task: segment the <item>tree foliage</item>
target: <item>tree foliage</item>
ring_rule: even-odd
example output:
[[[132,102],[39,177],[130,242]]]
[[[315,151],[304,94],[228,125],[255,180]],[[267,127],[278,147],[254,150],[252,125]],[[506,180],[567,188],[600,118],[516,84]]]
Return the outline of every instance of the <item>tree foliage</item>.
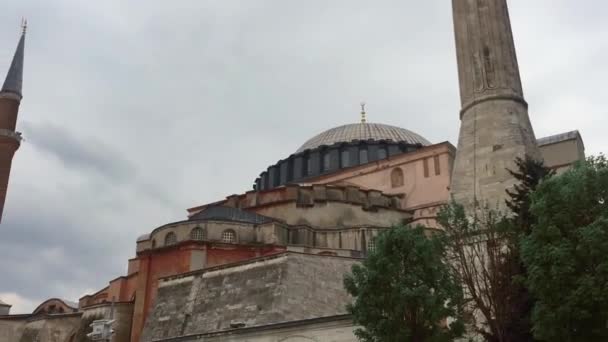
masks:
[[[474,219],[468,216],[463,206],[452,202],[440,212],[438,219],[444,230],[444,238],[446,242],[446,250],[451,272],[455,274],[465,291],[467,300],[465,308],[470,326],[473,330],[487,341],[494,342],[503,342],[508,341],[509,330],[507,324],[511,310],[512,279],[517,270],[513,261],[513,251],[505,242],[505,234],[510,228],[506,227],[511,223],[502,214],[492,211],[479,211]]]
[[[608,197],[608,162],[601,156],[596,158],[592,158],[559,176],[553,177],[541,184],[532,196],[531,213],[537,220],[530,234],[522,239],[521,255],[528,272],[526,284],[536,299],[532,317],[534,333],[537,338],[548,341],[608,341],[608,205],[606,201]]]
[[[534,222],[534,218],[530,211],[531,194],[543,180],[554,175],[552,170],[544,166],[543,161],[539,161],[527,156],[524,158],[517,157],[515,160],[516,170],[507,170],[519,183],[514,186],[512,190],[506,190],[508,197],[506,204],[513,214],[512,219],[514,224],[515,232],[517,233],[526,235],[530,233],[531,226]]]
[[[451,261],[452,270],[459,278],[467,294],[467,311],[471,320],[471,327],[488,342],[518,342],[533,341],[531,330],[530,317],[533,301],[523,282],[527,273],[519,255],[519,240],[530,232],[534,218],[530,212],[530,195],[542,180],[551,175],[551,171],[538,161],[528,157],[515,159],[516,169],[508,171],[520,182],[507,192],[508,198],[505,205],[513,212],[506,213],[480,208],[473,215],[466,213],[464,207],[456,203],[451,203],[442,210],[437,219],[444,229],[448,256]]]
[[[369,342],[404,342],[451,341],[463,333],[463,326],[461,317],[462,289],[452,276],[445,262],[445,250],[441,240],[432,236],[427,238],[423,227],[405,227],[401,226],[388,230],[377,237],[375,251],[370,253],[361,265],[352,266],[352,274],[346,276],[344,282],[346,290],[354,297],[354,302],[348,308],[359,328],[355,332],[360,341]]]
[[[504,324],[506,331],[505,337],[507,341],[534,341],[532,331],[531,314],[534,304],[534,300],[524,283],[527,276],[527,271],[521,259],[519,242],[531,233],[532,225],[537,221],[530,211],[531,195],[539,185],[543,181],[554,175],[552,170],[544,166],[543,162],[526,156],[525,158],[515,158],[516,170],[507,170],[519,183],[515,185],[513,189],[507,190],[508,197],[506,204],[511,211],[509,218],[509,224],[505,225],[505,242],[511,252],[508,260],[511,282],[507,284],[504,292],[509,299],[507,313]]]

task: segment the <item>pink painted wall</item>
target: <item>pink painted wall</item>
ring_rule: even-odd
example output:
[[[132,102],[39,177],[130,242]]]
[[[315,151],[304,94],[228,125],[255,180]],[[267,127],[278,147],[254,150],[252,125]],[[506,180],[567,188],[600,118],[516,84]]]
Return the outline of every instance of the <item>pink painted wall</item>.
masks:
[[[443,204],[448,200],[451,178],[452,164],[456,149],[448,142],[427,146],[417,151],[392,157],[388,159],[348,169],[338,173],[319,177],[308,182],[316,184],[333,184],[348,183],[365,188],[379,190],[388,194],[404,194],[402,205],[404,209],[415,209]],[[394,188],[391,182],[391,174],[395,168],[400,168],[403,172],[403,185]]]

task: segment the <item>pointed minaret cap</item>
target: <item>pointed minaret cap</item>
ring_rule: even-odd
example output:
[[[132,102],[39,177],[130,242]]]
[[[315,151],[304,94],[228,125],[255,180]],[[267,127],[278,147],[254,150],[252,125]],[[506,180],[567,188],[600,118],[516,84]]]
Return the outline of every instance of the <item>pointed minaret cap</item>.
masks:
[[[23,30],[19,42],[2,88],[0,92],[4,92],[16,94],[20,97],[22,96],[23,69],[24,61],[24,44],[27,25],[24,20],[23,26]]]

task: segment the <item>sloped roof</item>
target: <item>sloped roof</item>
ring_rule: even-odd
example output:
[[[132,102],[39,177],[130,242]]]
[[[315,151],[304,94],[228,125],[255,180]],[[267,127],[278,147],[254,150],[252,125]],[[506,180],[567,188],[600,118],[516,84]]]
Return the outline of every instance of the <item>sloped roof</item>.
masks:
[[[5,80],[1,90],[3,92],[8,92],[16,94],[22,96],[23,69],[24,59],[24,47],[25,33],[23,33],[20,39],[11,64],[9,69]]]
[[[276,221],[269,217],[261,215],[251,212],[236,208],[223,206],[209,206],[191,217],[189,220],[220,220],[241,222],[255,224],[261,224]]]
[[[151,233],[145,233],[147,234],[143,234],[138,237],[136,241],[137,242],[145,241],[150,239],[151,235]]]
[[[4,302],[0,299],[0,306],[13,306],[9,304]]]
[[[544,137],[537,139],[537,145],[539,146],[543,146],[569,140],[580,139],[581,139],[582,142],[582,138],[578,130],[574,130],[572,131],[566,132]]]
[[[35,310],[34,308],[33,314],[36,314],[40,312],[40,311],[44,306],[46,304],[53,301],[58,302],[63,304],[74,311],[78,311],[78,303],[71,301],[66,300],[59,298],[51,298],[46,300],[40,304],[38,306]]]

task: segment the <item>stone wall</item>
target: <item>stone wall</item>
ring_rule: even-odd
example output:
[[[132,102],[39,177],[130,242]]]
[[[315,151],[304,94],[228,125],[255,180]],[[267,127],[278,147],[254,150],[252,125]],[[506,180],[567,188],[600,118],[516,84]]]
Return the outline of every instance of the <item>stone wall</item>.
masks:
[[[343,277],[357,261],[356,259],[288,253],[253,260],[230,266],[214,268],[185,275],[167,278],[160,281],[156,301],[152,311],[146,322],[142,337],[143,341],[187,335],[218,332],[230,330],[236,327],[256,327],[272,324],[345,314],[345,305],[351,300],[342,285]]]
[[[79,326],[81,313],[69,313],[71,314],[41,315],[36,316],[28,315],[16,315],[12,317],[6,317],[0,318],[0,342],[69,342],[76,341],[74,337]]]
[[[18,341],[21,336],[27,322],[26,321],[25,315],[13,315],[13,317],[0,317],[0,342],[11,342]],[[23,316],[21,317],[14,317],[16,316]]]
[[[330,342],[358,342],[353,332],[354,328],[351,319],[347,316],[335,316],[295,322],[275,324],[261,327],[234,329],[229,331],[199,335],[191,335],[178,338],[166,339],[162,341],[182,341],[187,342],[194,341],[223,342]]]
[[[538,140],[539,149],[546,166],[551,168],[559,174],[562,173],[571,167],[576,162],[585,159],[585,150],[581,135],[577,130],[556,135],[542,138]]]

